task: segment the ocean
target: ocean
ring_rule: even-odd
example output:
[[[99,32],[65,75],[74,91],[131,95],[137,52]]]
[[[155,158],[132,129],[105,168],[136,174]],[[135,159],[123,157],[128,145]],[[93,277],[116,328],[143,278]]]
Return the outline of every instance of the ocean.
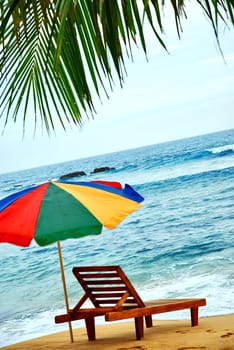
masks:
[[[144,300],[160,298],[189,297],[206,297],[208,306],[200,308],[200,317],[233,313],[234,309],[234,168],[234,129],[220,132],[83,159],[6,174],[0,174],[0,198],[38,183],[52,179],[57,179],[62,175],[76,171],[84,171],[87,175],[72,179],[78,181],[98,179],[113,180],[132,185],[145,199],[142,208],[130,215],[114,230],[104,229],[101,235],[89,236],[75,240],[66,240],[61,243],[70,305],[72,308],[81,296],[82,292],[72,273],[72,267],[80,265],[121,265],[137,290]],[[57,248],[56,244],[41,248],[34,241],[29,248],[23,248],[7,244],[0,244],[0,346],[4,346],[24,340],[67,329],[67,324],[58,325],[54,324],[54,316],[65,311]],[[189,310],[179,312],[157,315],[157,319],[189,319]],[[91,174],[94,168],[105,166],[114,168],[106,172]],[[84,326],[83,321],[76,321],[74,327]]]

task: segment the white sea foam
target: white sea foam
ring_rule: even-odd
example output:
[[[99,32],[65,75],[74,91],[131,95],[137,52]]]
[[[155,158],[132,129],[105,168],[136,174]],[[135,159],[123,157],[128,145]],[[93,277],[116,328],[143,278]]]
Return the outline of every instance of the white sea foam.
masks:
[[[229,150],[234,152],[234,144],[230,144],[228,145],[217,147],[215,147],[207,150],[214,154],[218,154]]]

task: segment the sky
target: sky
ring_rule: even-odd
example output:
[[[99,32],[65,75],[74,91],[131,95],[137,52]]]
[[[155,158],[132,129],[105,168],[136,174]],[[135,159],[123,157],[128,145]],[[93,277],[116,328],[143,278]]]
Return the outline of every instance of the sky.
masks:
[[[141,49],[134,49],[134,63],[126,58],[127,75],[122,89],[117,80],[113,92],[109,91],[109,100],[103,94],[102,103],[96,98],[95,107],[97,112],[92,120],[84,118],[83,128],[75,127],[64,132],[58,124],[55,135],[48,136],[45,132],[42,136],[39,130],[34,138],[33,128],[28,128],[25,136],[22,140],[22,126],[20,122],[15,124],[9,123],[0,139],[0,173],[4,173],[72,160],[169,141],[234,128],[233,96],[234,92],[234,29],[227,30],[220,26],[220,41],[225,61],[220,54],[212,28],[199,8],[188,11],[188,18],[182,21],[183,31],[180,40],[177,35],[174,20],[165,22],[165,34],[163,38],[169,50],[169,54],[158,44],[151,33],[147,33],[148,61]],[[3,121],[0,121],[0,130],[2,130]]]

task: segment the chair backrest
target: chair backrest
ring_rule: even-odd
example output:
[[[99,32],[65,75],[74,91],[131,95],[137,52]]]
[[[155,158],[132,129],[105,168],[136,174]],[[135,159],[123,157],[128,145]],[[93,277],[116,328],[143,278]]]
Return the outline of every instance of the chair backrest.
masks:
[[[96,308],[111,307],[116,310],[133,308],[138,307],[144,307],[145,305],[135,289],[123,271],[120,266],[83,266],[81,267],[73,267],[73,273],[86,293],[85,294],[77,305],[79,308],[89,298]]]

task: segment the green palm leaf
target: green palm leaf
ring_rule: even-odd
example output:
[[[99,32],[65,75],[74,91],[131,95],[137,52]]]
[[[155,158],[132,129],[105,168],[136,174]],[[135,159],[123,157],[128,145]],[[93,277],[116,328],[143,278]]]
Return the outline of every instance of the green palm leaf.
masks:
[[[100,96],[103,92],[108,96],[108,89],[113,87],[115,72],[122,86],[125,76],[125,55],[132,57],[132,45],[137,45],[139,41],[143,50],[147,55],[146,35],[144,31],[145,22],[148,22],[154,33],[156,39],[162,47],[166,49],[162,36],[163,30],[163,22],[162,15],[166,1],[152,0],[74,0],[2,0],[0,6],[1,19],[0,30],[0,117],[5,119],[5,126],[12,118],[15,122],[21,117],[24,127],[28,118],[34,118],[36,127],[39,122],[49,132],[55,129],[55,121],[57,117],[64,130],[68,123],[82,125],[84,114],[88,117],[95,113],[94,96]],[[234,2],[221,0],[197,0],[198,4],[210,21],[217,39],[218,35],[219,22],[234,25]],[[185,1],[177,1],[171,0],[166,3],[173,9],[176,28],[179,37],[182,29],[181,19],[186,16]]]

